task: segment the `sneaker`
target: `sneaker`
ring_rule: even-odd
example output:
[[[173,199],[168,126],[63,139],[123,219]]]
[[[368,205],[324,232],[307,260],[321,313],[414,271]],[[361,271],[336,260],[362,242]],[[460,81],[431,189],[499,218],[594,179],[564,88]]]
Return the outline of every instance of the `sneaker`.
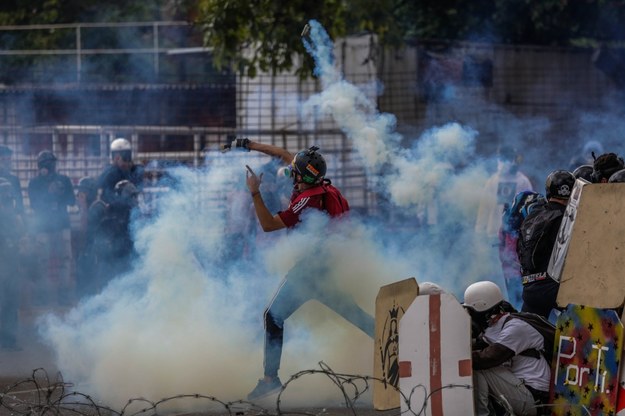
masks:
[[[282,389],[282,385],[280,380],[277,376],[270,381],[265,381],[265,379],[260,379],[257,385],[252,392],[248,394],[247,399],[251,401],[252,400],[259,399],[270,395],[277,392]]]

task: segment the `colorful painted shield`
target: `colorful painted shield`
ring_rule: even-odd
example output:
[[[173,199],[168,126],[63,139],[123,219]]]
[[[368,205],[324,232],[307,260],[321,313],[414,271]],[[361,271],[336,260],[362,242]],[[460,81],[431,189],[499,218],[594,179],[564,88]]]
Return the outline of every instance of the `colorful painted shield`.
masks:
[[[617,409],[616,416],[625,416],[625,365],[621,365],[619,373],[619,384],[617,402]],[[621,364],[625,358],[625,347],[621,355]],[[625,312],[624,310],[621,316],[621,322],[625,321]]]
[[[593,308],[579,305],[568,305],[567,309],[559,316],[556,326],[556,354],[552,369],[553,384],[551,393],[552,415],[578,415],[614,415],[616,411],[619,369],[623,345],[623,325],[614,310]]]

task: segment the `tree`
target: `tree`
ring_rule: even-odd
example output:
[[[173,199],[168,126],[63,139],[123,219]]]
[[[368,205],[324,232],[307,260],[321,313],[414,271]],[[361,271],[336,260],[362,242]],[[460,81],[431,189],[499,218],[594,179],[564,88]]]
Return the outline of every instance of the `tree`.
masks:
[[[310,18],[315,18],[326,24],[326,29],[337,35],[345,34],[346,8],[342,1],[328,1],[314,2],[302,0],[285,1],[261,0],[200,0],[197,4],[197,23],[202,27],[205,43],[212,48],[215,62],[219,66],[230,65],[249,76],[254,77],[258,70],[276,73],[291,68],[294,63],[294,55],[306,56],[300,35],[304,26]]]
[[[304,52],[299,35],[305,23],[312,18],[318,20],[333,39],[365,31],[376,34],[382,46],[396,46],[412,39],[473,40],[501,43],[569,46],[574,45],[597,45],[601,42],[625,41],[625,31],[620,22],[625,21],[625,0],[508,0],[504,1],[424,0],[418,2],[407,0],[324,0],[315,2],[299,0],[200,0],[195,7],[187,5],[196,24],[203,29],[205,45],[213,48],[216,65],[230,65],[252,77],[260,70],[274,73],[293,68],[295,55],[304,56],[304,64],[298,70],[302,75],[310,74],[312,62]]]
[[[0,25],[55,24],[59,23],[145,21],[174,19],[192,21],[202,30],[204,45],[212,48],[215,65],[231,67],[249,76],[255,76],[259,70],[274,73],[294,68],[303,76],[311,74],[313,60],[305,53],[300,36],[303,26],[311,19],[319,21],[333,39],[364,32],[375,34],[381,46],[399,46],[410,40],[436,39],[443,40],[475,40],[500,43],[570,46],[575,45],[590,46],[625,41],[625,0],[496,0],[478,1],[452,0],[325,0],[121,0],[3,0],[0,4]],[[74,47],[75,37],[62,29],[33,32],[0,32],[0,45],[5,49],[37,49]]]
[[[0,25],[25,25],[98,22],[145,21],[161,20],[161,13],[163,9],[162,0],[147,1],[143,0],[108,0],[104,3],[99,0],[3,0],[0,4]]]

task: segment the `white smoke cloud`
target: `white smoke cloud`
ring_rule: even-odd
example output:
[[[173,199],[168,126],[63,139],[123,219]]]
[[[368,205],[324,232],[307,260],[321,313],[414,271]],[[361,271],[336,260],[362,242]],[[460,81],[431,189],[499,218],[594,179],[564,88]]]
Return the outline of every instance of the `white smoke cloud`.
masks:
[[[48,315],[42,323],[42,334],[55,351],[58,365],[66,380],[74,382],[78,391],[88,393],[110,405],[120,407],[131,397],[144,397],[154,400],[183,393],[198,392],[227,400],[244,399],[262,373],[262,312],[280,281],[297,260],[321,245],[327,248],[333,276],[367,312],[374,314],[373,302],[380,286],[396,279],[408,277],[410,268],[405,261],[386,259],[383,247],[376,243],[372,229],[357,223],[328,238],[318,232],[328,218],[312,215],[298,232],[278,235],[255,256],[229,250],[225,233],[230,225],[221,220],[225,211],[215,207],[215,195],[233,184],[233,178],[244,177],[244,164],[258,165],[258,161],[242,154],[218,155],[208,171],[178,170],[175,174],[181,186],[162,198],[158,217],[138,230],[136,237],[141,260],[131,272],[112,281],[99,295],[86,299],[64,317]],[[319,360],[333,365],[337,371],[351,371],[355,374],[371,374],[371,350],[373,343],[366,335],[315,301],[293,315],[286,323],[286,336],[281,373],[284,380],[301,369],[317,368]],[[323,377],[312,377],[316,384],[314,402],[340,401],[340,396],[331,382]],[[292,385],[285,399],[310,402],[308,379]],[[191,409],[202,403],[196,401],[185,404]]]
[[[260,161],[248,153],[215,154],[205,170],[178,169],[173,173],[179,186],[162,197],[157,218],[137,224],[136,243],[141,258],[132,271],[113,280],[99,295],[87,299],[64,316],[47,316],[42,321],[42,335],[56,353],[58,367],[66,379],[76,383],[76,390],[90,394],[113,407],[123,406],[130,397],[144,397],[151,400],[187,393],[208,394],[225,401],[244,398],[262,375],[263,310],[283,277],[299,259],[322,247],[325,255],[318,260],[329,263],[330,278],[368,313],[373,314],[375,297],[380,286],[414,276],[420,281],[433,280],[452,292],[459,293],[476,276],[466,273],[466,266],[474,262],[467,247],[481,246],[471,233],[480,188],[486,176],[484,168],[467,162],[474,158],[476,132],[455,123],[427,131],[412,148],[400,147],[402,137],[395,130],[395,116],[378,113],[375,106],[358,88],[342,80],[331,59],[332,43],[317,22],[312,22],[311,38],[323,91],[310,99],[304,107],[322,109],[321,114],[330,115],[349,137],[375,183],[392,204],[405,214],[406,221],[390,228],[385,219],[359,219],[355,214],[350,221],[336,225],[334,234],[321,233],[328,218],[312,212],[295,231],[265,235],[257,231],[250,200],[245,185],[245,163],[258,170]],[[285,383],[289,376],[323,361],[337,371],[371,376],[373,340],[318,302],[308,302],[285,322],[285,339],[280,376]],[[342,397],[329,379],[317,376],[298,380],[284,395],[285,404],[340,403]],[[183,406],[193,409],[205,404],[191,401]],[[429,223],[421,217],[428,212],[437,219]],[[421,220],[423,227],[419,233],[412,233]]]

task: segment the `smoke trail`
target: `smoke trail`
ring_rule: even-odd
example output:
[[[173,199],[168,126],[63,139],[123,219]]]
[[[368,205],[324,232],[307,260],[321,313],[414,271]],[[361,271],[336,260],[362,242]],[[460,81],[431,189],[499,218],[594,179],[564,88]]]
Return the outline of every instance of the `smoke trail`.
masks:
[[[491,266],[475,258],[476,253],[492,252],[492,242],[474,236],[473,227],[483,185],[488,177],[487,167],[475,153],[476,131],[454,122],[440,127],[431,128],[414,141],[411,148],[400,147],[404,138],[396,131],[396,120],[393,115],[378,112],[375,103],[369,99],[355,86],[345,81],[334,64],[331,41],[319,23],[311,20],[310,40],[306,43],[308,51],[315,57],[316,71],[324,88],[320,93],[310,98],[304,105],[304,114],[316,114],[314,110],[331,117],[352,141],[354,150],[360,155],[370,175],[369,179],[378,193],[387,197],[394,211],[400,211],[405,220],[404,227],[413,230],[416,224],[420,224],[419,232],[401,239],[394,234],[392,243],[414,259],[413,269],[420,280],[437,280],[461,298],[464,286],[481,276],[498,277],[490,270]]]
[[[322,92],[310,98],[304,105],[305,114],[311,114],[315,108],[320,109],[322,114],[331,116],[353,142],[354,149],[362,158],[370,173],[383,177],[376,181],[379,192],[387,192],[395,205],[402,207],[416,207],[432,201],[435,196],[452,176],[461,177],[464,172],[456,170],[475,158],[475,139],[477,132],[454,123],[424,133],[413,150],[399,148],[402,137],[396,130],[396,120],[393,115],[378,112],[375,104],[358,88],[343,79],[335,65],[332,55],[333,48],[332,42],[320,24],[314,20],[309,23],[311,28],[309,41],[305,41],[307,49],[314,57],[317,64],[315,74],[319,76],[324,87]]]
[[[340,127],[344,130],[348,137],[358,143],[357,151],[364,158],[366,166],[375,174],[389,159],[396,143],[401,137],[394,132],[396,120],[392,114],[379,114],[376,110],[375,104],[370,101],[363,92],[354,85],[345,81],[338,70],[334,65],[333,46],[332,42],[322,26],[317,21],[311,20],[309,24],[311,28],[310,33],[310,41],[305,40],[306,49],[313,55],[316,63],[315,73],[319,78],[323,87],[323,91],[309,99],[303,109],[319,108],[322,114],[331,114]]]

